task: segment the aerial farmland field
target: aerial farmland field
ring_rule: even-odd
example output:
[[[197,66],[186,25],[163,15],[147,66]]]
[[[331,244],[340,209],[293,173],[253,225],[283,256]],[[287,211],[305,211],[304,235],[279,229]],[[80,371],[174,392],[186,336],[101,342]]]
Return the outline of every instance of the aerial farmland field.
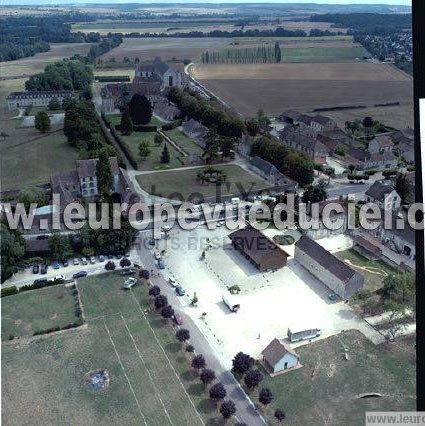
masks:
[[[413,86],[411,77],[387,63],[355,62],[353,63],[293,63],[238,65],[196,65],[191,67],[191,74],[224,102],[246,116],[253,116],[260,107],[269,115],[275,116],[287,109],[294,109],[307,112],[319,108],[329,108],[341,106],[373,106],[379,103],[398,102],[402,105],[411,105]]]
[[[122,61],[125,56],[131,59],[139,58],[143,61],[152,60],[159,55],[163,61],[171,60],[173,57],[179,59],[188,59],[195,60],[199,58],[202,52],[209,49],[217,49],[229,45],[231,39],[223,38],[166,38],[159,37],[155,38],[126,38],[121,45],[113,49],[107,53],[101,56],[101,60],[107,60],[114,57],[116,61]]]
[[[91,43],[50,43],[50,51],[39,53],[33,56],[20,59],[15,61],[3,62],[0,65],[0,75],[2,79],[22,77],[26,77],[43,71],[46,65],[77,54],[82,55],[86,55],[91,47]]]

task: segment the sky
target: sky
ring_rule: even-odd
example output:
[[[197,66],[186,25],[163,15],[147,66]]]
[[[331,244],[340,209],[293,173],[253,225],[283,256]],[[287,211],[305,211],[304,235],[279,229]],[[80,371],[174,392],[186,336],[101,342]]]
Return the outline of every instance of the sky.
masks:
[[[1,0],[0,4],[9,5],[50,5],[73,4],[113,3],[138,3],[142,4],[163,3],[178,3],[182,4],[199,3],[296,3],[300,4],[305,3],[330,4],[385,4],[411,6],[411,0],[203,0],[149,0],[145,1],[129,0],[52,0]]]

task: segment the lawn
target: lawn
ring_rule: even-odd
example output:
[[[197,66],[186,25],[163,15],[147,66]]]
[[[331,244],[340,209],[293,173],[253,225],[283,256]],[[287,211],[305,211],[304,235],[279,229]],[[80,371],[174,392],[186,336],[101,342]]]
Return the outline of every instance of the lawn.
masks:
[[[123,278],[117,272],[83,278],[78,285],[87,322],[87,327],[50,335],[26,345],[20,345],[13,342],[2,344],[2,390],[8,394],[8,402],[2,406],[4,424],[19,424],[22,418],[31,418],[35,424],[59,424],[66,418],[69,424],[145,424],[161,426],[165,424],[186,425],[199,425],[217,421],[220,415],[209,399],[196,375],[190,368],[189,356],[175,339],[175,331],[170,322],[163,319],[155,312],[145,313],[152,305],[145,286],[137,286],[128,292],[121,288]],[[95,390],[87,384],[86,373],[97,369],[107,370],[110,377],[109,387],[104,390]],[[25,394],[25,404],[21,403]]]
[[[17,337],[28,336],[32,336],[35,331],[43,331],[57,326],[61,327],[74,323],[78,318],[75,314],[75,299],[73,293],[74,289],[60,285],[29,291],[6,297],[1,299],[2,317],[1,331],[2,333],[2,340],[7,340],[12,336]]]
[[[416,370],[415,341],[414,337],[401,339],[395,344],[386,343],[376,346],[368,340],[358,331],[350,330],[337,335],[296,349],[303,367],[272,378],[260,367],[264,376],[260,386],[269,388],[274,396],[274,401],[265,409],[260,409],[270,424],[277,424],[273,414],[275,409],[280,408],[285,412],[287,424],[294,425],[326,424],[351,426],[364,424],[365,411],[406,411],[415,410],[416,400]],[[383,397],[360,399],[359,394],[369,392],[381,393]],[[258,389],[251,393],[252,401],[258,401]],[[348,360],[344,358],[344,348],[347,348]]]
[[[164,143],[157,145],[154,142],[155,132],[134,132],[130,135],[127,136],[121,135],[118,130],[117,133],[122,140],[127,144],[134,158],[137,159],[138,165],[138,170],[144,171],[157,170],[164,170],[182,167],[184,164],[184,156],[172,146],[167,143],[170,154],[170,161],[167,165],[160,162],[161,153],[164,148]],[[144,140],[150,144],[151,151],[150,155],[145,159],[142,160],[139,155],[139,145]],[[106,117],[113,126],[120,123],[121,118],[120,114],[107,114]],[[153,117],[149,125],[155,125],[159,127],[163,124],[158,118]]]
[[[1,180],[3,190],[21,189],[38,185],[48,183],[51,175],[75,168],[75,162],[78,158],[78,151],[69,144],[60,127],[53,127],[51,132],[44,134],[33,128],[18,128],[20,120],[9,120],[1,122],[5,125],[2,130],[6,132],[9,136],[2,141],[0,153],[1,155]]]
[[[181,199],[181,197],[188,199],[192,193],[198,199],[200,194],[205,198],[216,196],[218,187],[214,184],[201,184],[197,177],[198,173],[206,167],[198,167],[192,169],[169,171],[147,174],[143,174],[136,177],[137,181],[145,191],[151,194],[171,198]],[[221,187],[221,195],[239,195],[243,192],[247,192],[251,190],[265,189],[270,186],[266,181],[236,165],[218,165],[214,167],[224,171],[227,177],[225,183]]]
[[[203,149],[198,145],[181,130],[178,128],[172,130],[164,132],[167,136],[183,149],[184,151],[190,155],[199,156],[203,153]]]
[[[338,62],[355,61],[357,58],[362,59],[365,52],[364,48],[360,47],[309,47],[291,48],[287,49],[283,46],[281,51],[282,57],[282,62],[307,62],[311,63],[318,62]]]
[[[347,264],[362,275],[363,275],[365,280],[364,285],[364,289],[370,291],[375,291],[382,287],[385,277],[390,274],[396,271],[382,261],[370,261],[352,249],[335,253],[335,256]]]

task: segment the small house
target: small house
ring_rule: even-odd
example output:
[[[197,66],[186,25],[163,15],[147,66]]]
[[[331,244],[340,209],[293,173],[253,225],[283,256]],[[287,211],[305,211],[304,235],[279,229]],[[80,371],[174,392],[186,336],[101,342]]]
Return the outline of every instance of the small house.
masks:
[[[274,374],[279,373],[301,367],[299,360],[299,356],[291,347],[280,340],[276,338],[261,352],[261,358],[265,368],[270,374]]]

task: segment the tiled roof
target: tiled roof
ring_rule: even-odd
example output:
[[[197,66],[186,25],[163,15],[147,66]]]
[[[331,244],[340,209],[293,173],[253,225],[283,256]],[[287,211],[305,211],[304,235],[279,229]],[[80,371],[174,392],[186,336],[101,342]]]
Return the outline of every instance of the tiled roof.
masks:
[[[267,363],[274,367],[284,356],[288,353],[294,356],[299,359],[299,355],[291,348],[287,345],[278,339],[276,337],[262,352],[262,354]]]
[[[390,185],[388,185],[378,181],[376,181],[366,190],[365,195],[369,196],[375,199],[375,200],[384,201],[385,195],[392,192],[395,189]]]
[[[295,246],[306,254],[339,279],[344,283],[348,282],[357,272],[351,268],[342,261],[337,258],[312,239],[304,235],[296,242]]]

